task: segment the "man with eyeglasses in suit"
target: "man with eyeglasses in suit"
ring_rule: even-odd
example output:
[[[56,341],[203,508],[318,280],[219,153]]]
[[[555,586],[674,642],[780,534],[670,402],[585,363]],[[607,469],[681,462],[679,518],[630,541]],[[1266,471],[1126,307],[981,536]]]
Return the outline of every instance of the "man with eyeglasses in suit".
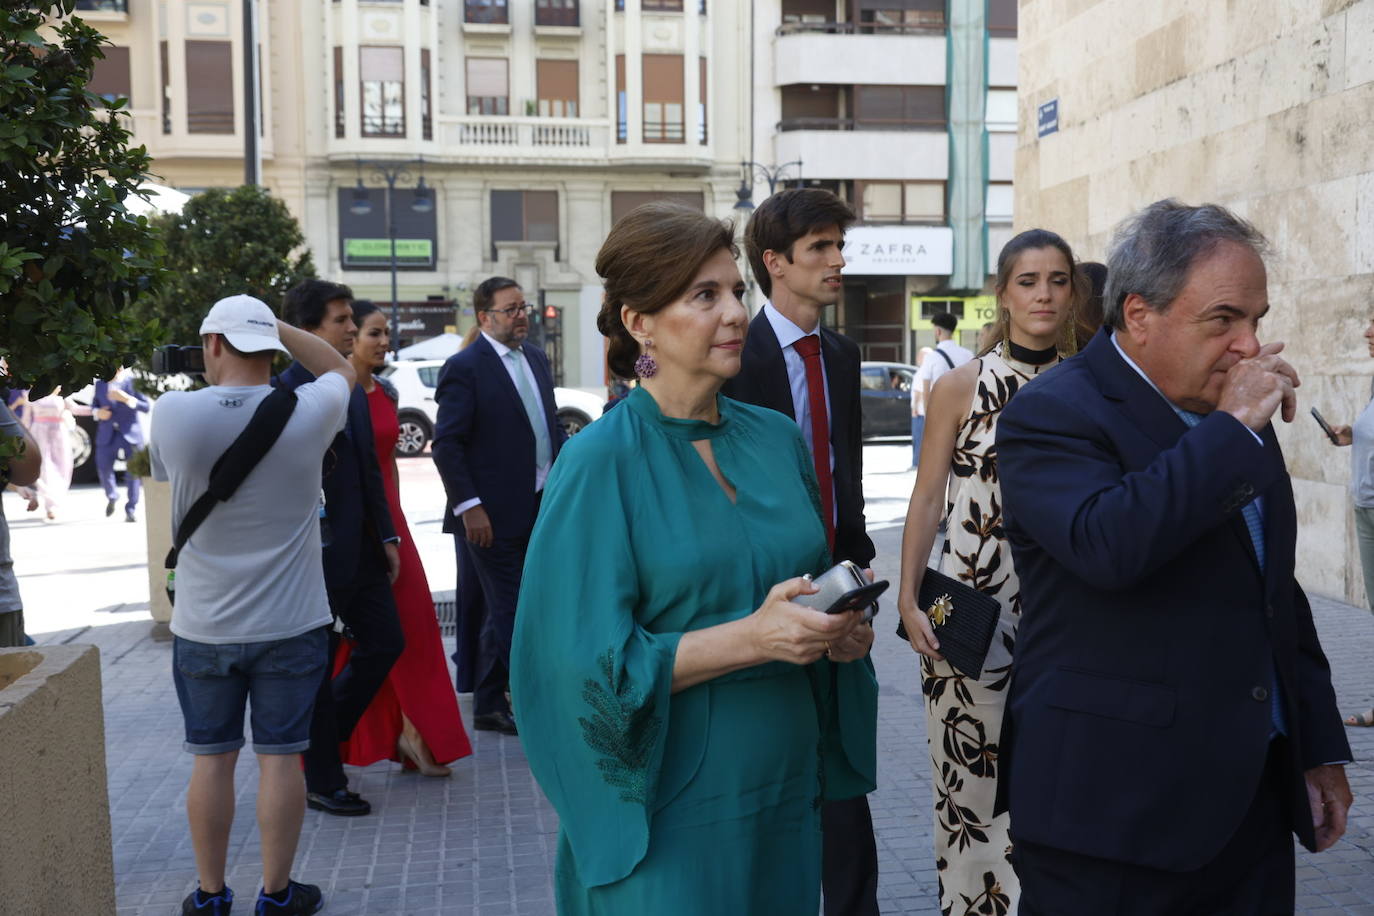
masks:
[[[465,551],[483,592],[482,621],[474,628],[459,625],[459,634],[476,630],[478,639],[461,643],[456,661],[474,674],[474,728],[511,735],[518,734],[507,697],[511,643],[525,554],[549,471],[566,437],[556,417],[552,372],[545,352],[529,343],[530,313],[520,286],[513,279],[492,276],[477,287],[473,302],[481,333],[470,345],[448,359],[441,371],[436,392],[438,413],[432,453],[448,495],[443,530],[453,534],[461,570]]]

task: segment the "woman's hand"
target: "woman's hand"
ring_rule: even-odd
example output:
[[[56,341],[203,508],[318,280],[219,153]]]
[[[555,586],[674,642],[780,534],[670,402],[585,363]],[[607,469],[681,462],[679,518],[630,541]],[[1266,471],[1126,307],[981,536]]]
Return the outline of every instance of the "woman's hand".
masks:
[[[1342,446],[1350,446],[1353,442],[1353,436],[1352,427],[1347,425],[1332,426],[1332,430],[1336,437],[1335,445]]]
[[[859,610],[830,615],[792,602],[792,598],[804,594],[813,594],[818,590],[808,579],[797,577],[775,585],[763,603],[748,619],[752,628],[752,640],[757,651],[764,659],[803,665],[813,663],[825,655],[842,649],[845,640],[862,620],[863,612]],[[866,639],[871,645],[871,633]]]
[[[938,653],[939,641],[934,632],[928,616],[918,607],[914,593],[909,593],[904,589],[898,603],[898,609],[911,645],[916,652],[934,660],[943,660],[943,656]]]
[[[848,634],[838,641],[830,641],[829,659],[836,662],[850,662],[860,660],[868,654],[874,641],[874,628],[868,624],[861,624],[852,628]]]

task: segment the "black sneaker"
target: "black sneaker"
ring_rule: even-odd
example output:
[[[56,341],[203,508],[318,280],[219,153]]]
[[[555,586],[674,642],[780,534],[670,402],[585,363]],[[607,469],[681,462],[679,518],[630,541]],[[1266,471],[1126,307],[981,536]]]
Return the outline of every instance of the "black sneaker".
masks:
[[[112,516],[117,506],[117,500],[115,499],[108,500],[105,512],[105,516],[108,517]]]
[[[371,813],[371,804],[356,794],[344,788],[327,794],[307,792],[307,804],[309,808],[338,816],[362,816]]]
[[[192,892],[183,902],[182,912],[183,916],[229,916],[232,908],[233,893],[226,885],[222,891],[206,899],[202,903],[197,903],[198,891]]]
[[[323,894],[318,886],[289,881],[286,900],[281,904],[261,890],[258,895],[255,912],[256,916],[286,916],[286,914],[315,914],[323,908]]]

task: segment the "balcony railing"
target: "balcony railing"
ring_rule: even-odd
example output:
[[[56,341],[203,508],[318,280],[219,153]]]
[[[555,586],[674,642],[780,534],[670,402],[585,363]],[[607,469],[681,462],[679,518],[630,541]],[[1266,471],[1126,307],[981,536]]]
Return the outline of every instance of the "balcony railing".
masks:
[[[776,36],[783,36],[796,34],[875,35],[920,35],[943,36],[947,31],[944,25],[870,22],[803,22],[785,22],[776,29]]]
[[[78,11],[91,11],[96,12],[127,13],[127,0],[77,0],[74,8]]]
[[[947,130],[948,122],[943,119],[924,119],[882,120],[830,117],[796,117],[783,119],[776,123],[776,132],[798,131],[802,130],[819,131],[916,131]]]
[[[506,0],[465,0],[465,22],[476,24],[508,24],[509,20]]]
[[[591,154],[595,149],[606,150],[608,126],[604,120],[525,117],[499,117],[470,116],[441,119],[445,146],[484,148],[494,153],[516,151],[520,154],[537,158],[554,157],[577,157]]]
[[[559,0],[542,0],[536,4],[535,15],[535,25],[541,27],[547,26],[564,27],[576,27],[580,26],[578,3],[574,0],[570,3],[564,3]]]

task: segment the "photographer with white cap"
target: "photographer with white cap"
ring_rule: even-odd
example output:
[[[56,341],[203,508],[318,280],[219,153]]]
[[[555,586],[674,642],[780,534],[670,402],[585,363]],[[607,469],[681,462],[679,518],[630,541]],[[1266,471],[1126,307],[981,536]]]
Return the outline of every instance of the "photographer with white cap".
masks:
[[[201,886],[184,901],[182,914],[226,916],[234,897],[223,881],[234,808],[234,768],[244,740],[243,720],[250,697],[253,742],[260,770],[257,812],[263,862],[263,885],[256,912],[275,914],[315,913],[323,904],[319,888],[289,880],[305,808],[305,789],[299,755],[307,746],[314,699],[327,665],[327,629],[332,621],[322,572],[319,509],[322,455],[342,426],[355,374],[347,360],[321,338],[278,321],[265,303],[243,294],[215,302],[201,325],[207,388],[167,393],[159,400],[150,453],[154,477],[172,483],[172,529],[180,536],[167,565],[176,569],[173,675],[185,722],[185,749],[196,756],[186,803]],[[291,394],[275,393],[269,383],[274,353],[287,352],[317,377]],[[265,436],[262,407],[271,394],[279,423]],[[241,479],[223,487],[223,466]]]

